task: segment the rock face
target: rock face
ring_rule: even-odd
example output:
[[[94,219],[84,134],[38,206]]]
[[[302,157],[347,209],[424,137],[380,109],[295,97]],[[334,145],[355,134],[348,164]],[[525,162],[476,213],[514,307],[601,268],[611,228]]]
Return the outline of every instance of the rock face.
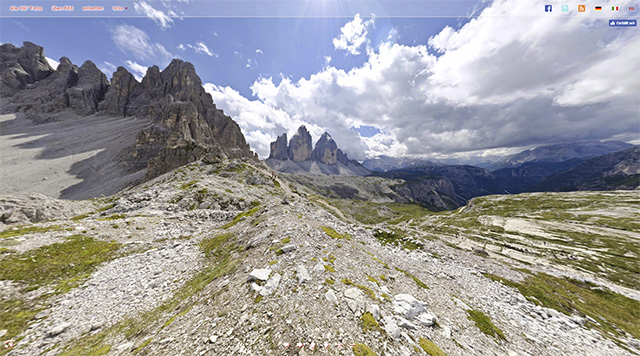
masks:
[[[311,136],[307,130],[305,126],[300,126],[296,134],[291,138],[288,149],[288,158],[292,161],[297,162],[306,161],[311,158],[312,150],[312,141]]]
[[[344,152],[339,149],[337,144],[328,133],[325,132],[316,143],[315,147],[312,151],[312,140],[310,135],[305,126],[301,126],[298,131],[291,139],[287,147],[287,137],[286,133],[277,137],[276,141],[270,144],[270,154],[266,162],[272,169],[286,173],[305,172],[317,174],[338,175],[366,175],[371,172],[355,160],[350,160]]]
[[[30,42],[24,42],[23,47],[19,48],[11,44],[2,44],[0,47],[0,95],[4,97],[12,96],[19,90],[23,89],[28,85],[45,78],[52,74],[54,70],[49,64],[45,58],[43,48]]]
[[[325,132],[316,143],[316,145],[312,153],[313,160],[319,161],[326,164],[337,164],[337,145],[328,133]]]
[[[112,80],[112,86],[101,107],[107,112],[124,116],[133,115],[150,119],[153,124],[139,132],[136,138],[136,144],[132,154],[134,169],[146,168],[150,178],[196,160],[211,152],[235,158],[255,158],[239,127],[232,119],[216,108],[210,95],[205,92],[192,64],[175,58],[163,72],[156,66],[150,67],[139,85],[124,68],[119,68]]]
[[[285,133],[277,137],[276,141],[270,144],[270,154],[269,158],[281,160],[287,160],[289,156],[288,153],[287,134]]]
[[[117,159],[127,166],[127,174],[146,170],[146,179],[150,179],[168,171],[206,156],[256,159],[237,124],[216,107],[210,94],[206,93],[193,65],[178,59],[173,60],[162,72],[157,66],[150,67],[140,84],[124,67],[119,67],[109,83],[106,77],[91,61],[87,61],[79,68],[66,57],[61,57],[59,67],[54,71],[47,62],[42,48],[26,41],[21,49],[7,43],[2,45],[0,55],[1,84],[0,91],[7,100],[3,102],[2,113],[22,113],[36,124],[60,120],[68,111],[80,116],[93,114],[135,118],[149,121],[149,125],[137,133],[134,145],[123,148]],[[296,157],[305,157],[304,145],[294,153]],[[301,129],[301,135],[297,142],[311,137]]]
[[[77,82],[71,87],[66,90],[70,107],[80,114],[87,115],[92,114],[98,111],[98,105],[104,98],[109,86],[106,76],[97,68],[93,62],[89,61],[85,61],[83,65],[77,70]]]

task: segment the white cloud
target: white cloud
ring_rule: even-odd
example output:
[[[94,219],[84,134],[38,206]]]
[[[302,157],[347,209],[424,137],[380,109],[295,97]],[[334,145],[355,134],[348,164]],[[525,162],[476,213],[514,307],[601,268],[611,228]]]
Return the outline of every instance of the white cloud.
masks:
[[[371,19],[366,21],[362,20],[359,14],[356,14],[353,20],[345,24],[341,29],[341,34],[337,37],[333,39],[333,44],[336,50],[345,50],[348,54],[357,55],[360,53],[360,48],[367,40],[368,29],[374,25],[374,16],[372,15]]]
[[[182,51],[185,51],[186,49],[185,45],[181,43],[181,44],[178,45],[177,48]]]
[[[152,42],[148,35],[143,31],[134,26],[124,24],[117,26],[111,30],[112,38],[119,49],[128,55],[133,55],[136,60],[144,62],[156,64],[160,66],[166,66],[170,62],[174,55],[168,51],[161,44]]]
[[[109,78],[111,78],[112,74],[117,70],[116,66],[109,62],[104,61],[98,68]]]
[[[54,70],[58,68],[59,62],[54,60],[54,59],[47,57],[45,57],[48,63]]]
[[[325,66],[329,66],[330,62],[331,64],[332,58],[331,56],[325,56],[323,57],[324,65]]]
[[[256,54],[263,54],[263,51],[260,49],[256,49]]]
[[[462,157],[490,152],[505,152],[517,147],[589,139],[603,139],[638,136],[638,108],[640,104],[640,68],[640,34],[636,31],[614,31],[601,21],[577,16],[538,17],[522,16],[543,8],[543,1],[532,3],[513,0],[497,0],[482,10],[479,16],[457,29],[446,27],[424,45],[409,46],[386,42],[367,52],[368,60],[363,66],[344,71],[327,65],[319,72],[296,81],[284,78],[276,85],[272,78],[259,78],[251,87],[256,100],[251,101],[234,92],[235,99],[226,98],[222,93],[230,93],[231,89],[216,87],[214,97],[219,107],[231,114],[240,124],[245,134],[258,131],[274,139],[276,135],[286,131],[292,134],[300,123],[305,123],[315,137],[327,130],[352,158],[384,154]],[[351,53],[365,42],[347,42],[347,35],[365,33],[357,30],[343,30],[344,43],[337,45]],[[371,137],[361,137],[351,127],[372,126],[382,131]],[[268,152],[268,142],[257,142],[247,139],[263,158]],[[352,22],[363,24],[358,15]],[[255,132],[247,137],[262,137]],[[261,127],[269,122],[275,127]]]
[[[146,73],[148,68],[133,61],[129,60],[125,62],[127,66],[131,71],[135,78],[141,83],[142,79]]]
[[[228,87],[217,86],[213,84],[208,83],[203,85],[207,92],[211,94],[214,102],[218,107],[223,108],[226,114],[231,116],[240,126],[246,139],[250,144],[253,150],[258,153],[261,158],[267,158],[269,154],[269,148],[270,142],[274,141],[278,135],[288,132],[290,138],[296,132],[298,127],[304,124],[314,134],[317,140],[323,129],[315,125],[311,125],[297,117],[293,117],[284,111],[273,107],[264,103],[259,100],[248,100],[235,90]]]
[[[143,1],[134,3],[134,8],[137,13],[142,14],[156,22],[160,27],[165,28],[170,28],[173,21],[170,14],[154,8],[146,2]],[[170,13],[176,16],[174,11]]]
[[[191,48],[197,53],[205,54],[209,56],[215,56],[217,59],[218,55],[217,54],[213,52],[208,48],[204,42],[200,41],[199,41],[192,45],[186,45]]]

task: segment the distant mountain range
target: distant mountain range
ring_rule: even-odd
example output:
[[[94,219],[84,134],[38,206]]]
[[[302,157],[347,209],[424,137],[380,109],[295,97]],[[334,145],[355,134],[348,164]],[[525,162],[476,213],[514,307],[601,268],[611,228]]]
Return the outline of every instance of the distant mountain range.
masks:
[[[567,191],[590,190],[600,190],[637,189],[640,184],[640,146],[636,146],[631,148],[597,157],[583,162],[569,169],[550,176],[545,179],[540,183],[531,188],[533,191]]]
[[[426,159],[401,157],[392,157],[383,155],[372,158],[366,159],[362,162],[363,166],[372,171],[379,172],[385,172],[398,169],[436,165],[437,164]]]
[[[580,141],[576,142],[550,145],[541,146],[512,155],[506,157],[495,164],[491,169],[507,168],[520,166],[525,163],[532,162],[536,162],[553,163],[564,162],[575,159],[584,160],[604,155],[610,153],[633,147],[633,145],[619,141]]]
[[[432,164],[421,167],[415,167],[372,173],[376,176],[404,180],[406,186],[395,188],[397,193],[422,204],[423,191],[427,188],[438,193],[446,201],[454,201],[457,206],[461,206],[473,197],[494,194],[513,194],[527,192],[591,190],[637,189],[640,184],[640,147],[618,142],[603,145],[585,144],[598,150],[632,146],[632,147],[586,160],[581,155],[592,154],[595,150],[575,150],[563,157],[572,157],[564,161],[552,161],[563,156],[547,149],[535,150],[538,154],[518,156],[528,159],[536,159],[516,166],[489,171],[483,168],[467,165],[440,165]],[[582,144],[569,144],[557,146],[578,148]],[[544,161],[544,152],[549,152],[549,161]]]
[[[334,175],[350,175],[363,176],[372,173],[355,160],[350,160],[342,150],[338,148],[336,143],[326,131],[319,139],[313,149],[311,136],[305,126],[300,126],[297,132],[287,144],[287,133],[278,136],[276,140],[270,144],[270,153],[269,158],[264,162],[272,169],[280,172],[289,173],[304,173]]]

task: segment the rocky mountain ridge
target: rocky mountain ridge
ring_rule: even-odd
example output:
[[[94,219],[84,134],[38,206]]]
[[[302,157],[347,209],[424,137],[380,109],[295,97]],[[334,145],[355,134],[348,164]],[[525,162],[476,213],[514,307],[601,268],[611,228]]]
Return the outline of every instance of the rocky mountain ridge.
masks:
[[[602,190],[631,189],[637,189],[640,185],[640,146],[636,146],[631,148],[590,159],[569,169],[550,176],[537,185],[531,190],[550,191]]]
[[[288,173],[304,172],[316,174],[337,175],[357,175],[361,176],[369,174],[370,171],[354,160],[350,160],[347,156],[338,146],[331,136],[326,132],[321,136],[313,148],[311,136],[304,125],[299,127],[297,132],[291,139],[287,146],[287,134],[285,133],[277,137],[276,141],[270,143],[270,156],[264,161],[268,166],[277,171]]]
[[[61,58],[57,69],[53,70],[46,61],[42,47],[26,41],[22,48],[3,43],[0,52],[0,91],[2,95],[2,114],[16,113],[25,117],[34,126],[51,123],[73,120],[78,127],[90,123],[86,117],[135,118],[129,121],[136,133],[134,141],[107,150],[120,150],[99,162],[91,163],[92,171],[116,163],[122,166],[120,177],[144,171],[144,179],[150,179],[180,166],[207,156],[258,159],[247,143],[238,125],[215,106],[210,94],[206,93],[192,64],[175,58],[162,72],[157,66],[150,67],[140,83],[123,67],[119,67],[109,82],[104,74],[91,61],[87,61],[79,68],[66,57]],[[22,131],[29,131],[28,124],[22,124]],[[116,191],[104,191],[110,195]]]
[[[512,168],[530,162],[534,162],[557,163],[576,159],[580,160],[584,160],[611,153],[632,147],[634,145],[619,141],[601,141],[596,140],[592,141],[582,141],[540,146],[508,156],[494,164],[492,168],[494,170],[501,168]]]

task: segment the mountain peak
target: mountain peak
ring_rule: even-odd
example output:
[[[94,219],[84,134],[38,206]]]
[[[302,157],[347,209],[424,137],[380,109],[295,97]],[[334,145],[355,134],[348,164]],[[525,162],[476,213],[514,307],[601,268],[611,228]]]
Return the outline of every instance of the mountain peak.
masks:
[[[292,137],[289,143],[288,152],[288,158],[292,161],[297,162],[306,161],[311,158],[312,150],[312,141],[311,136],[304,125],[303,125],[298,128],[297,133]]]
[[[332,175],[365,175],[371,172],[365,168],[356,161],[348,159],[347,155],[343,151],[338,148],[337,144],[328,132],[324,132],[318,140],[313,148],[311,136],[305,126],[303,125],[298,128],[297,132],[291,139],[288,146],[286,133],[277,137],[276,141],[270,143],[270,154],[266,162],[270,167],[278,171],[285,172],[303,172],[318,173]]]

